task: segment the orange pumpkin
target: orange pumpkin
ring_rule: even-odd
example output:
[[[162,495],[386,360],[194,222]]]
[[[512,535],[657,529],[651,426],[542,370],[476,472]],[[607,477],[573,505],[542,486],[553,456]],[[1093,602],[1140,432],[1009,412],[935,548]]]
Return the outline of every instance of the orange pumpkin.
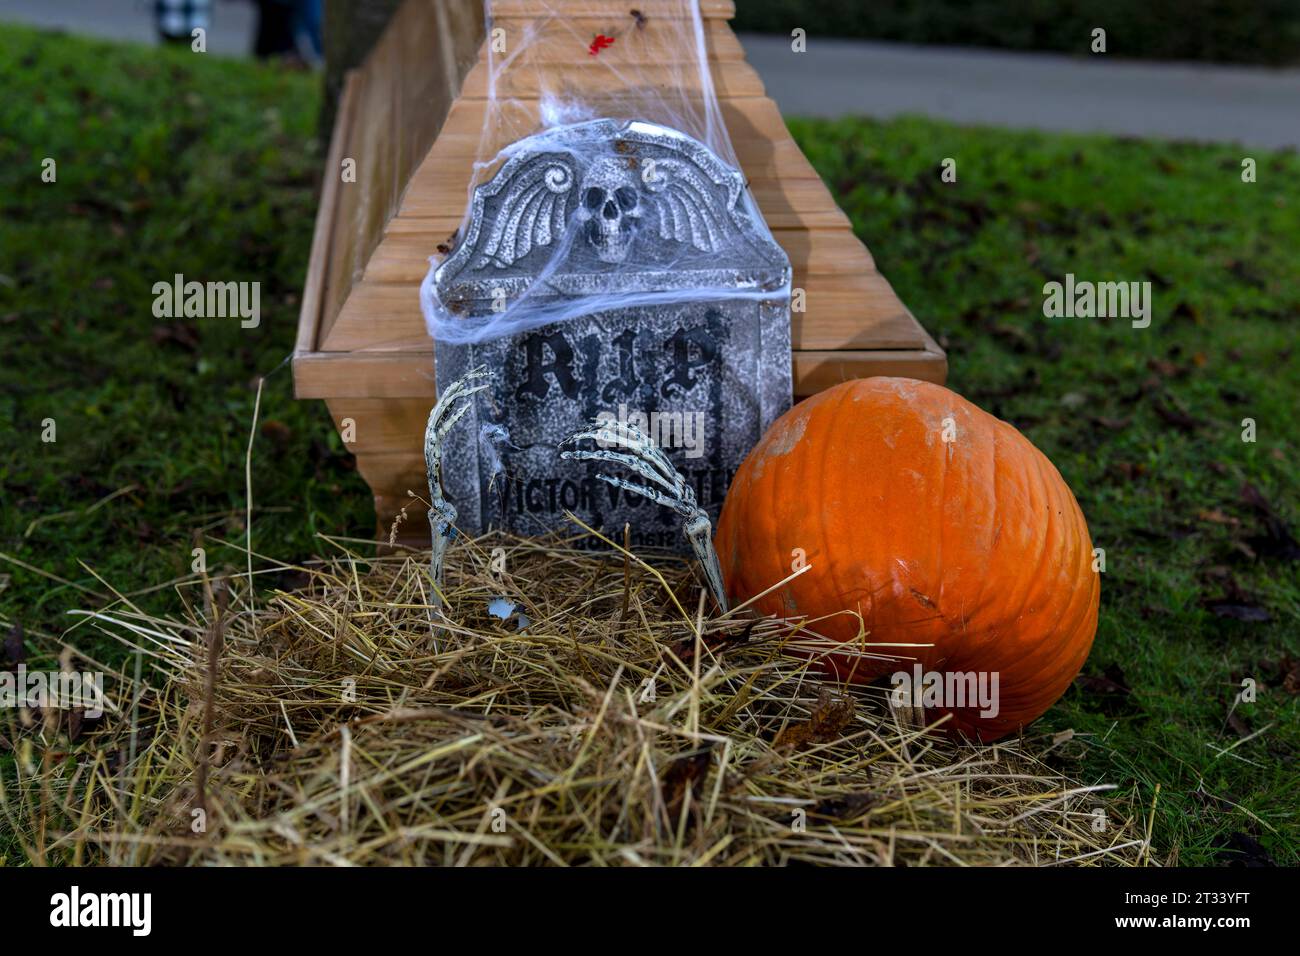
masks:
[[[742,464],[727,494],[715,541],[729,598],[735,605],[783,580],[803,561],[810,569],[757,602],[758,610],[785,617],[824,618],[810,628],[833,640],[930,646],[861,648],[901,658],[887,662],[836,653],[825,660],[838,677],[862,682],[898,672],[942,675],[952,690],[961,684],[956,675],[997,675],[997,714],[969,699],[931,697],[926,719],[952,714],[943,727],[987,742],[1017,731],[1044,713],[1066,690],[1088,655],[1096,630],[1100,588],[1086,522],[1071,491],[1051,462],[1015,429],[943,387],[911,379],[882,377],[849,381],[798,404],[776,422]]]

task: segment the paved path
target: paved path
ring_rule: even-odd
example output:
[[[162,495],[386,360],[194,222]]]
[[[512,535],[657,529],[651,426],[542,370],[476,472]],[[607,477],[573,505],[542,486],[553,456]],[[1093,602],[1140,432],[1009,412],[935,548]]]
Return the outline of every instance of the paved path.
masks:
[[[157,40],[152,0],[0,0],[0,21],[19,22],[34,26],[62,29],[72,33],[93,35],[116,40],[153,43]],[[256,17],[255,5],[247,0],[212,0],[213,16],[207,39],[208,53],[227,56],[246,56],[251,53]]]
[[[886,118],[909,112],[965,123],[1168,138],[1237,142],[1263,147],[1300,146],[1300,69],[1274,70],[1250,67],[1136,62],[1098,56],[1078,57],[809,38],[805,54],[792,53],[788,38],[743,35],[746,52],[785,115],[836,116],[855,114]]]
[[[809,38],[807,53],[794,54],[786,37],[743,35],[746,53],[786,115],[832,116],[863,115],[885,118],[913,112],[962,123],[1170,138],[1239,142],[1258,147],[1300,146],[1300,69],[1272,70],[1250,67],[1140,63],[1100,56],[1074,57]],[[0,0],[0,21],[11,20],[125,40],[154,41],[150,0]],[[254,19],[253,5],[245,0],[216,0],[208,50],[218,55],[246,55],[250,48]]]

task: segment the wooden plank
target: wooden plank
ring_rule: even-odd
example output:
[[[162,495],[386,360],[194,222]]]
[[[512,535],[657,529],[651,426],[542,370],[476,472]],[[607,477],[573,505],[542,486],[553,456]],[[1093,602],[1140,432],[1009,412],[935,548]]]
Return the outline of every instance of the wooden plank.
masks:
[[[402,228],[390,232],[372,255],[366,267],[363,279],[368,282],[419,284],[426,275],[431,258],[440,261],[445,257],[437,252],[438,244],[445,244],[458,225],[457,220],[432,220],[438,224],[429,231],[421,231],[417,225],[431,220],[394,220]],[[874,262],[867,249],[847,227],[808,229],[773,229],[773,236],[786,252],[797,275],[866,273],[874,271]]]
[[[767,140],[748,139],[732,142],[743,172],[761,206],[766,196],[774,216],[782,209],[778,194],[805,202],[796,211],[820,214],[839,210],[820,178],[792,140],[786,138],[777,143]],[[426,159],[410,178],[396,218],[434,218],[463,214],[469,203],[478,143],[478,137],[450,137],[443,135],[431,149]]]
[[[595,57],[614,67],[661,63],[695,63],[698,55],[693,28],[688,21],[664,18],[648,19],[643,27],[637,28],[627,5],[621,4],[605,15],[597,17],[548,17],[520,18],[493,16],[493,28],[504,30],[494,56],[500,68],[515,70],[570,63],[592,57],[589,47],[597,33],[615,40]],[[706,57],[716,62],[745,60],[744,48],[725,20],[707,19],[703,23]],[[478,57],[486,60],[489,46],[486,41]]]
[[[353,454],[422,454],[424,429],[434,400],[433,394],[409,397],[362,398],[328,398],[327,405],[337,427],[342,435],[346,419],[351,421],[348,430],[355,440],[346,446]],[[802,368],[798,395],[810,394],[851,378],[861,377],[862,352],[803,351],[795,354],[795,365]],[[872,361],[871,374],[903,375],[942,383],[944,375],[933,356],[938,348],[890,351],[887,357],[878,349]]]
[[[750,181],[750,189],[770,229],[827,227],[849,228],[849,221],[820,179],[764,179]],[[411,184],[402,203],[401,217],[405,219],[445,219],[450,215],[462,214],[468,197],[463,176],[449,172],[445,177],[434,176]]]
[[[352,281],[359,276],[397,207],[405,184],[426,154],[454,102],[461,78],[472,61],[482,33],[477,0],[450,0],[436,3],[410,2],[402,5],[357,74],[350,115],[339,117],[344,144],[342,157],[354,163],[356,181],[340,183],[330,247],[329,282],[325,291],[320,326],[327,333],[347,296]],[[341,169],[337,165],[325,173],[341,180]]]
[[[919,379],[943,385],[946,381],[947,361],[943,352],[934,344],[933,349],[909,350],[877,350],[857,352],[839,351],[794,353],[796,375],[795,396],[801,398],[811,396],[850,379],[877,376],[895,376]]]
[[[422,491],[425,480],[425,465],[422,452],[423,434],[433,398],[330,400],[329,407],[337,422],[351,417],[356,424],[357,443],[348,448],[357,455],[358,468],[377,494],[401,496],[409,489]],[[801,398],[854,378],[886,375],[916,378],[943,384],[947,365],[933,352],[916,350],[893,353],[813,352],[795,354],[796,366],[803,366],[802,389],[796,389],[796,395]]]
[[[399,502],[390,514],[381,519],[382,530],[385,535],[395,515],[404,504],[408,504],[408,490],[427,498],[427,473],[422,453],[418,451],[411,453],[363,453],[356,456],[357,470],[378,497],[394,498]],[[418,520],[427,528],[427,507],[416,502],[408,510],[407,521]]]
[[[321,186],[319,204],[314,227],[294,349],[296,354],[316,349],[329,280],[330,248],[336,211],[339,178],[330,172],[340,167],[346,131],[346,121],[335,125],[333,129]],[[344,78],[339,105],[339,116],[350,116],[351,105],[355,92],[355,72],[349,72]]]
[[[802,225],[815,226],[847,227],[847,220],[822,182],[800,153],[797,158],[783,154],[798,153],[798,147],[790,140],[788,148],[765,146],[746,151],[747,142],[736,144],[742,153],[742,169],[771,228],[796,228]],[[404,226],[406,232],[442,231],[442,222],[435,227],[422,228],[418,221],[429,219],[443,220],[451,218],[458,223],[469,205],[472,158],[423,166],[411,180],[398,215],[389,221],[387,232]],[[792,175],[784,175],[783,166],[792,167]],[[801,214],[807,214],[808,222],[797,220]],[[805,165],[808,175],[799,175]],[[774,223],[773,218],[779,218],[783,224]]]
[[[786,253],[797,276],[814,275],[848,275],[876,272],[874,260],[867,248],[848,227],[823,227],[812,229],[772,229],[773,237]],[[794,286],[800,286],[801,282],[794,282]]]
[[[691,93],[703,88],[702,78],[695,70],[669,65],[642,66],[634,69],[620,69],[610,61],[591,56],[585,60],[549,65],[546,70],[525,69],[501,71],[495,79],[496,98],[539,100],[544,96],[581,96],[583,103],[599,115],[618,112],[612,108],[622,100],[625,104],[628,88],[635,88],[638,97],[648,102],[661,98],[668,101],[689,100]],[[762,97],[766,91],[757,72],[744,61],[719,61],[710,70],[712,84],[718,97]],[[464,99],[485,99],[488,95],[489,70],[485,61],[480,60],[465,78],[461,93]],[[608,104],[611,109],[602,109],[602,104]],[[647,88],[658,92],[646,94]]]
[[[341,435],[344,430],[344,422],[349,419],[352,423],[349,431],[356,439],[345,447],[354,454],[360,454],[422,451],[424,431],[433,402],[432,397],[408,397],[402,398],[343,399],[333,398],[327,400],[327,406]]]
[[[362,399],[420,397],[431,401],[436,395],[432,352],[314,352],[296,356],[294,360],[295,397],[299,398]],[[805,397],[848,378],[876,375],[901,375],[942,383],[946,375],[946,357],[923,332],[924,348],[899,350],[797,351],[792,354],[795,396]]]
[[[485,131],[483,101],[463,100],[455,102],[434,145],[412,175],[393,221],[406,218],[434,218],[463,215],[469,199],[473,162],[481,155],[493,155],[509,144],[536,131],[540,123],[535,105],[525,106],[520,100],[504,104],[493,115],[494,122]],[[742,169],[751,182],[821,181],[819,176],[791,138],[774,103],[764,96],[722,101],[721,112]],[[833,226],[847,222],[836,208]],[[481,172],[480,182],[496,171],[490,166]],[[800,224],[768,222],[773,228]],[[834,203],[826,192],[822,205]]]
[[[875,272],[840,275],[795,275],[795,287],[805,290],[805,311],[791,313],[791,339],[795,349],[917,348],[921,343],[921,331],[882,275]],[[321,344],[324,351],[423,351],[431,347],[415,287],[409,284],[374,283],[363,281],[356,284],[339,317]]]
[[[722,98],[718,105],[730,137],[734,140],[747,138],[775,140],[789,137],[788,128],[775,103],[766,96]],[[488,144],[494,152],[506,145],[538,131],[541,127],[539,103],[535,100],[515,100],[496,104],[489,133],[491,139]],[[440,136],[480,136],[484,131],[486,101],[461,99],[454,104],[444,122]],[[644,116],[648,120],[654,121],[655,116]]]
[[[294,356],[294,397],[301,399],[368,398],[388,398],[418,396],[436,397],[433,352],[366,352],[356,353],[315,351]]]
[[[322,289],[322,300],[317,334],[317,346],[336,319],[350,291],[357,271],[357,235],[350,218],[354,212],[359,198],[357,183],[348,184],[351,188],[343,189],[339,172],[340,167],[324,170],[323,176],[339,181],[339,187],[334,191],[328,238],[328,275]],[[353,128],[364,81],[364,73],[355,70],[349,77],[350,96],[341,106],[336,119],[335,136],[341,142],[341,156],[352,156],[355,133]]]
[[[404,492],[394,495],[374,495],[376,515],[376,538],[381,544],[380,552],[387,550],[388,540],[395,530],[394,544],[399,548],[422,550],[430,547],[431,533],[427,517],[427,505]],[[405,508],[405,516],[399,523],[396,519]],[[427,490],[420,493],[421,499],[427,500]]]
[[[322,40],[325,65],[325,103],[321,118],[321,129],[337,129],[337,108],[347,73],[360,67],[368,54],[380,37],[398,6],[403,2],[423,2],[423,0],[330,0],[329,4],[322,4]]]
[[[448,179],[458,185],[464,199],[468,198],[470,185],[474,172],[473,164],[480,159],[481,135],[444,135],[438,138],[424,162],[417,168],[408,185],[408,195],[419,196],[434,188],[441,180]],[[757,137],[731,140],[731,145],[741,170],[749,180],[774,179],[821,179],[792,138],[784,137],[775,140]],[[490,137],[484,155],[494,158],[507,143],[498,144]],[[484,182],[497,167],[492,164],[477,181]]]

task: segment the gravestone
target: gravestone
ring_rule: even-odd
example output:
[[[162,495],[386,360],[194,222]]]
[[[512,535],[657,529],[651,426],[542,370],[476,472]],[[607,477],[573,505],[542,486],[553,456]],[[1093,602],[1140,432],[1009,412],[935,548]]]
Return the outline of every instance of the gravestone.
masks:
[[[571,526],[565,511],[620,541],[625,521],[637,545],[682,549],[681,521],[670,511],[598,480],[594,463],[560,460],[559,442],[595,419],[631,421],[660,445],[694,488],[699,504],[716,520],[731,476],[765,429],[791,405],[790,265],[746,195],[744,178],[703,144],[677,131],[645,122],[599,120],[551,130],[518,144],[495,176],[475,189],[462,240],[430,278],[439,324],[457,334],[434,336],[438,392],[473,368],[486,367],[491,387],[475,396],[473,408],[445,440],[443,479],[446,497],[458,508],[460,530],[472,534],[496,528],[527,536]],[[505,324],[507,334],[476,341],[468,330]]]

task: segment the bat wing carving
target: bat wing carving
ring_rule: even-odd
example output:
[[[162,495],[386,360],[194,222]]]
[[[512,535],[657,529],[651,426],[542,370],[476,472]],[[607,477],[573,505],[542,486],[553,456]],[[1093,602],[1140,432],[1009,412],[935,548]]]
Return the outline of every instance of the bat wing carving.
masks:
[[[568,163],[558,159],[552,159],[529,167],[513,179],[494,217],[491,230],[475,268],[481,269],[490,264],[504,269],[535,248],[546,246],[563,234],[570,196],[574,183],[574,171]]]
[[[690,163],[669,159],[656,159],[653,168],[643,180],[658,213],[658,230],[661,238],[689,244],[701,252],[714,253],[724,245],[724,225],[722,219],[715,211],[715,187]]]

